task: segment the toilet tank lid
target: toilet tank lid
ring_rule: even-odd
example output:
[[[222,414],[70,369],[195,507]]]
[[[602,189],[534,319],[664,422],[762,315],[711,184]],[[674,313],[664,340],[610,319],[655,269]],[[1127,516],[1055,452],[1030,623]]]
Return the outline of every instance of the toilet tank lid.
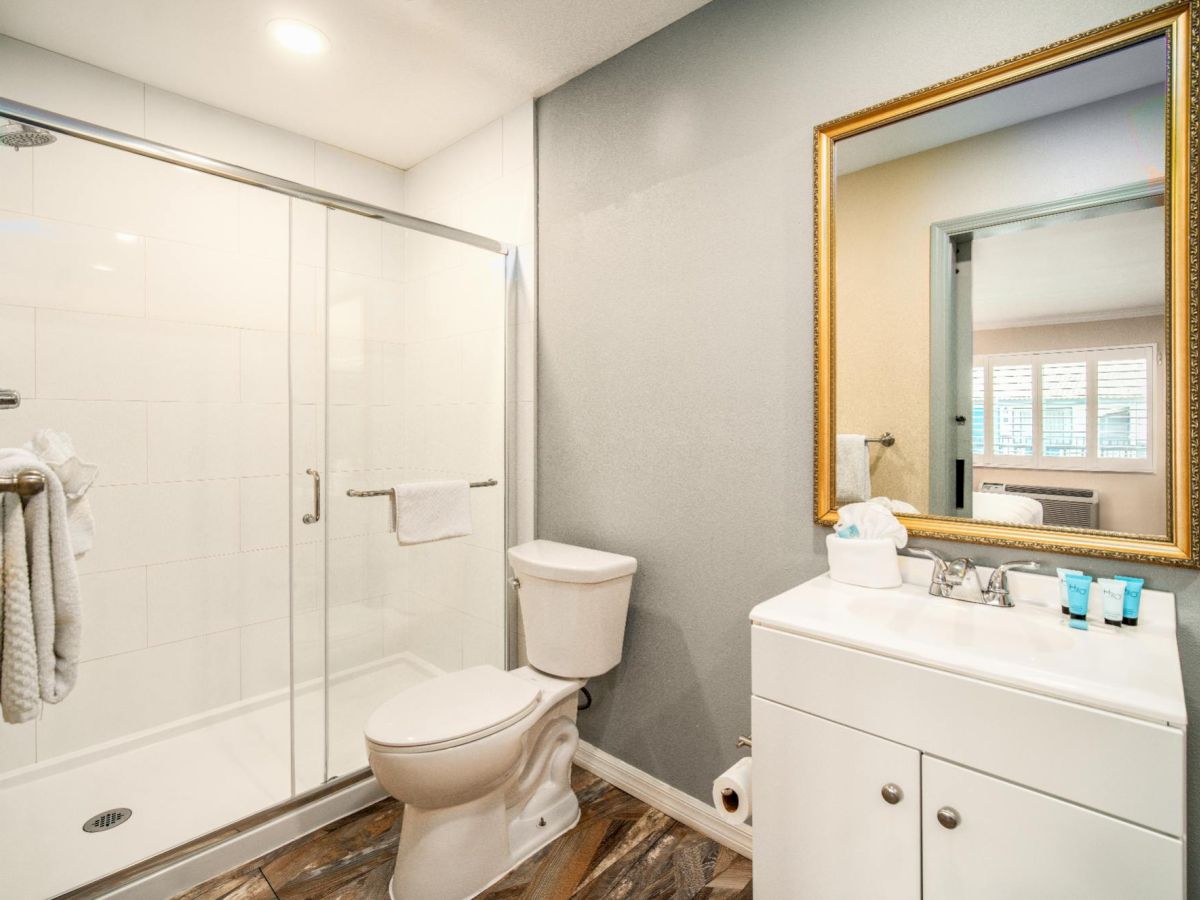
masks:
[[[365,728],[365,737],[375,744],[398,748],[427,749],[458,744],[493,733],[527,715],[536,704],[542,692],[536,684],[489,665],[481,665],[435,677],[407,688],[379,707],[368,718]]]
[[[637,567],[637,560],[632,557],[545,540],[535,540],[510,548],[508,552],[511,566],[518,575],[525,574],[549,580],[577,583],[595,583],[633,574]]]

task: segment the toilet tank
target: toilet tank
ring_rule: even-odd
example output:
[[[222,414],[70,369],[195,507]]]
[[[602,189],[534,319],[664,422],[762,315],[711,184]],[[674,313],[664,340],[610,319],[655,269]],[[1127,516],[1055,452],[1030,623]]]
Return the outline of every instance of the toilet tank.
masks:
[[[509,549],[509,562],[519,582],[518,591],[529,663],[537,670],[559,677],[587,678],[602,674],[620,662],[632,580],[637,565],[636,558],[544,540],[537,540]]]

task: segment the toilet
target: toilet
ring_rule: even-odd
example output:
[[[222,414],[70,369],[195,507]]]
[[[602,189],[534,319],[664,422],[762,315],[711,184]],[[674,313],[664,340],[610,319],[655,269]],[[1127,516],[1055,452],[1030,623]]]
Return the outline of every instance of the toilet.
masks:
[[[529,665],[509,672],[486,664],[438,676],[403,691],[377,708],[368,719],[364,730],[371,769],[382,786],[405,806],[395,872],[389,889],[392,900],[466,900],[496,882],[531,855],[577,824],[580,807],[570,784],[571,765],[578,743],[576,717],[577,694],[589,678],[613,669],[620,661],[632,579],[638,563],[631,557],[538,539],[507,551],[515,575],[524,628]]]

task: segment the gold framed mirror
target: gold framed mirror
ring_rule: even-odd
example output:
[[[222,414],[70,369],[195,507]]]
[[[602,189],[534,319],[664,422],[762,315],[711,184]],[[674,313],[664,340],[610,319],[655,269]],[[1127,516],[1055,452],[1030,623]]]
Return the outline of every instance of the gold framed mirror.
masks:
[[[913,535],[1200,567],[1200,396],[1196,134],[1199,1],[1169,4],[818,126],[814,146],[815,381],[814,492],[816,522],[832,526],[840,505],[872,498],[888,505]]]

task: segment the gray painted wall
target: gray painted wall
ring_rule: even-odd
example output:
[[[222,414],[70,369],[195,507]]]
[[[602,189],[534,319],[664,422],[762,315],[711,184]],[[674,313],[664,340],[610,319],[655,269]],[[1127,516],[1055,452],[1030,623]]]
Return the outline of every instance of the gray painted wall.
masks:
[[[539,536],[630,554],[640,559],[622,665],[594,683],[595,706],[580,717],[584,739],[695,796],[707,798],[712,777],[735,760],[734,739],[749,728],[750,654],[747,614],[752,605],[824,570],[823,533],[811,519],[811,141],[815,124],[1136,12],[1149,4],[1135,0],[963,0],[900,4],[873,0],[824,3],[783,0],[717,0],[539,100]],[[1200,576],[1183,570],[1098,564],[1087,566],[1097,574],[1132,571],[1179,598],[1180,641],[1193,721],[1200,725]],[[1190,750],[1192,823],[1200,823],[1200,732],[1194,727]],[[929,544],[994,562],[1013,554],[967,545]],[[1191,882],[1200,885],[1200,827],[1193,824]]]

